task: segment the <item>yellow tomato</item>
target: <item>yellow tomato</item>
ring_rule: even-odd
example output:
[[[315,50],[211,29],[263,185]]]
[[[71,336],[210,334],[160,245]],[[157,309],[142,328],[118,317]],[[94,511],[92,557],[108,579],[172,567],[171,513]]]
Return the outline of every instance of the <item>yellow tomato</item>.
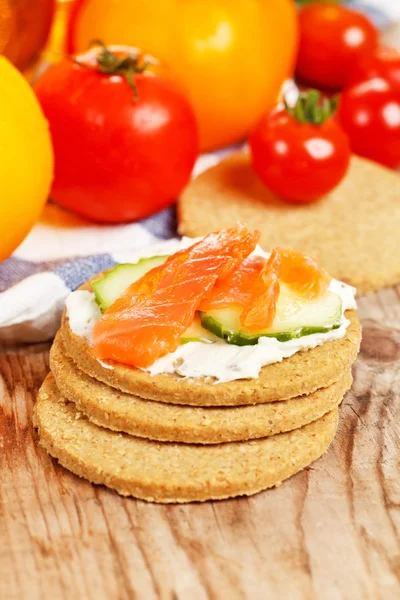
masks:
[[[0,55],[0,232],[0,260],[6,259],[22,241],[39,217],[49,192],[53,173],[53,154],[48,126],[35,95],[28,83],[9,61]]]
[[[156,0],[76,0],[68,31],[68,45],[71,52],[86,50],[91,40],[100,39],[108,44],[114,43],[138,46],[156,56],[175,70],[190,98],[198,120],[202,151],[238,141],[246,136],[264,112],[272,108],[276,101],[283,82],[293,71],[298,39],[297,17],[293,0]]]

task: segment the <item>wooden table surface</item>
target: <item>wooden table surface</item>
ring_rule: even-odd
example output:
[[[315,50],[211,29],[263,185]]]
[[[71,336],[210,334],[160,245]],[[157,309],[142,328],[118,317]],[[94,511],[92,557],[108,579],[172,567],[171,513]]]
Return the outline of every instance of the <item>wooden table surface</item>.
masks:
[[[96,487],[70,474],[37,447],[31,420],[35,394],[48,369],[48,345],[6,349],[0,356],[0,596],[1,600],[116,599],[164,600],[309,599],[400,599],[400,290],[398,286],[360,300],[360,312],[364,329],[362,349],[354,368],[355,384],[342,405],[339,433],[323,459],[277,488],[247,499],[176,506],[153,505],[121,497],[102,487]]]

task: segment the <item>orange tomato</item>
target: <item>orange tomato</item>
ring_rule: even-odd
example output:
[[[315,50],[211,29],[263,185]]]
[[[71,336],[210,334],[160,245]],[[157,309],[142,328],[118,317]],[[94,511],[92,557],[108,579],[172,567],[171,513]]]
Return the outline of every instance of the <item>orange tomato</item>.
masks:
[[[175,70],[193,105],[199,126],[201,149],[208,150],[235,142],[246,137],[263,113],[271,109],[275,103],[283,82],[293,71],[298,39],[297,18],[293,0],[159,0],[152,2],[141,0],[76,0],[68,30],[68,50],[72,52],[85,51],[93,39],[99,39],[108,44],[124,44],[136,46],[156,56]]]
[[[22,241],[39,217],[49,192],[53,173],[53,153],[48,126],[34,93],[25,78],[5,58],[0,56],[0,112],[1,116],[0,139],[0,261],[8,257]]]

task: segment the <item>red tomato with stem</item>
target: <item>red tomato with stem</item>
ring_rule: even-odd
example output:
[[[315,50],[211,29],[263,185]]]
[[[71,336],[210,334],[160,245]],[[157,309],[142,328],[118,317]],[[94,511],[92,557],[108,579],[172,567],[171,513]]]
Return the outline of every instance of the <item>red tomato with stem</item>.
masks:
[[[366,57],[358,63],[352,73],[352,84],[378,77],[386,80],[392,85],[396,87],[400,87],[400,51],[397,49],[383,46],[379,46],[372,55]]]
[[[66,60],[49,68],[34,86],[37,96],[49,123],[55,152],[55,175],[51,195],[55,202],[88,218],[100,222],[125,222],[144,218],[172,204],[188,181],[198,153],[198,138],[196,122],[191,106],[177,85],[171,81],[142,71],[145,66],[142,58],[133,48],[112,52],[113,48],[98,47],[74,60]]]
[[[400,167],[400,88],[393,87],[387,80],[375,78],[357,84],[343,92],[340,103],[338,114],[341,125],[349,137],[352,150],[355,153],[395,169]]]
[[[294,203],[306,203],[315,201],[333,189],[343,178],[348,168],[350,157],[350,149],[347,137],[336,122],[331,118],[335,109],[335,100],[325,100],[323,106],[319,105],[319,94],[314,90],[300,96],[295,107],[278,110],[263,117],[249,140],[253,168],[268,188],[282,198]]]
[[[297,62],[296,73],[299,78],[317,87],[338,90],[346,87],[349,77],[355,66],[362,58],[373,53],[377,45],[378,39],[378,33],[376,27],[362,14],[340,5],[327,2],[318,2],[304,7],[299,13],[300,31],[300,44]]]

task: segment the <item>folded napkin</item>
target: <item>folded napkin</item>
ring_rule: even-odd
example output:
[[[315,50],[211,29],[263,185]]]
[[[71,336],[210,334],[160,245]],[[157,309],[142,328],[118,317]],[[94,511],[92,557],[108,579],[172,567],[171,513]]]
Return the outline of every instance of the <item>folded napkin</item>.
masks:
[[[161,239],[169,239],[177,236],[175,212],[174,206],[138,223],[114,226],[93,225],[64,213],[65,223],[61,209],[49,204],[42,218],[11,258],[0,264],[0,343],[30,343],[52,339],[59,325],[65,298],[70,291],[74,290],[95,274],[120,262],[128,262],[134,253]],[[400,20],[400,0],[349,0],[348,4],[360,10],[365,10],[380,28]],[[232,147],[218,152],[202,156],[196,164],[194,176],[217,162],[232,151]],[[288,83],[288,89],[296,94],[293,84]]]
[[[400,4],[399,0],[347,0],[346,4],[350,7],[366,13],[375,23],[379,28],[384,28],[400,21]]]

